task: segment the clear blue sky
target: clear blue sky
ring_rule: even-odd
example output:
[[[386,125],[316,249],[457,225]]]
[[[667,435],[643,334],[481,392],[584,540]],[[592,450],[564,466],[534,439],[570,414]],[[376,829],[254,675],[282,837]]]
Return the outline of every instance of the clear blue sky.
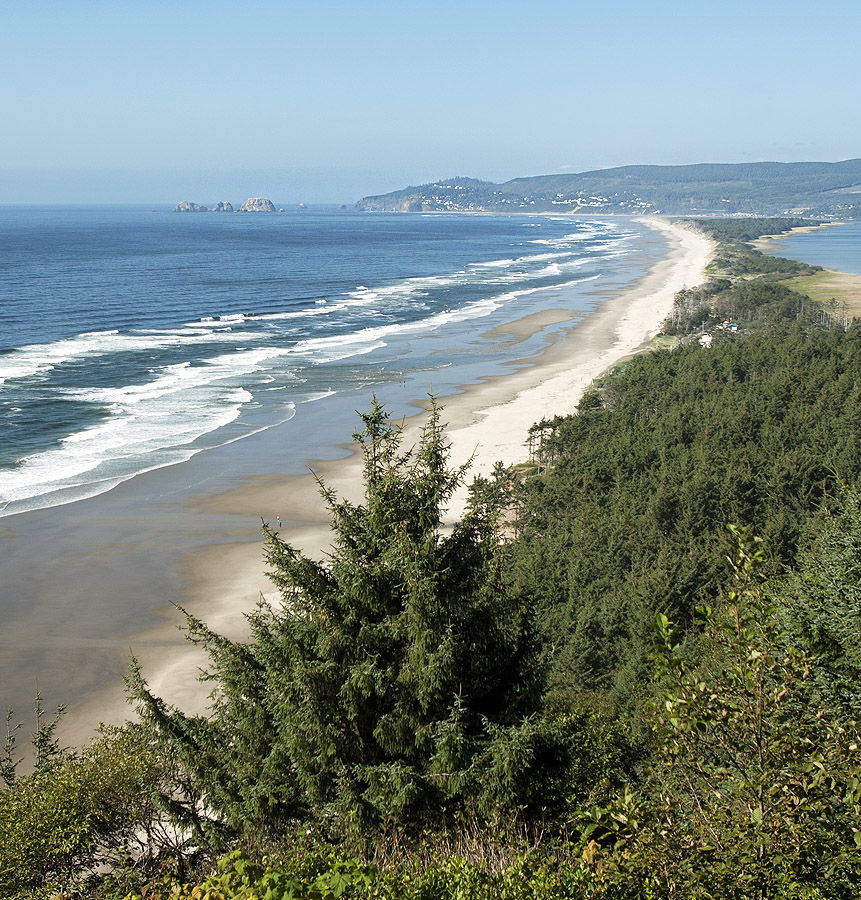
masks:
[[[281,202],[351,202],[361,196],[462,173],[499,182],[510,177],[641,163],[674,164],[708,161],[835,160],[861,156],[861,3],[838,1],[627,2],[566,0],[341,2],[337,0],[137,0],[7,0],[0,9],[0,203],[238,201],[260,194]]]

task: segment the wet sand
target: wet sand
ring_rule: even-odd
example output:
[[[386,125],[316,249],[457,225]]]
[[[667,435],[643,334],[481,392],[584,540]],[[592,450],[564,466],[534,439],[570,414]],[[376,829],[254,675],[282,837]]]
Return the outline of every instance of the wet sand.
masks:
[[[650,226],[661,229],[671,244],[670,251],[633,290],[609,300],[550,348],[514,373],[490,379],[442,402],[453,464],[458,465],[472,458],[470,474],[489,473],[497,460],[509,463],[525,460],[528,428],[543,418],[572,412],[591,383],[619,361],[645,347],[669,314],[676,291],[701,283],[713,250],[713,242],[681,226],[650,220]],[[210,547],[190,555],[182,562],[184,604],[189,611],[204,617],[212,628],[233,638],[245,634],[244,612],[252,609],[261,597],[276,601],[277,594],[265,574],[261,545],[244,542]],[[260,516],[262,511],[279,510],[282,537],[314,558],[324,558],[330,542],[329,522],[315,475],[271,476],[250,477],[231,490],[197,496],[188,502],[201,514],[244,517]],[[158,659],[158,630],[140,636],[155,651],[145,665],[153,690],[187,710],[205,707],[206,692],[196,680],[197,667],[205,661],[198,650],[189,646]],[[356,501],[361,498],[361,458],[352,447],[348,458],[313,464],[314,473],[340,495]],[[567,321],[571,314],[563,310],[550,310],[496,328],[517,339],[553,323]],[[419,414],[404,421],[405,446],[414,445],[426,416]],[[455,496],[446,519],[456,521],[464,510],[466,488]],[[265,517],[274,525],[272,513]]]
[[[205,619],[212,628],[235,637],[245,633],[245,615],[262,597],[275,598],[264,570],[260,521],[282,517],[282,536],[311,555],[323,557],[329,542],[328,519],[313,475],[290,475],[276,428],[271,435],[207,453],[180,466],[144,474],[93,501],[25,514],[0,522],[0,532],[12,563],[19,549],[18,572],[31,559],[43,560],[45,568],[31,578],[69,586],[30,609],[27,596],[9,598],[19,611],[0,639],[0,671],[9,672],[24,659],[28,669],[43,670],[46,705],[70,701],[70,713],[60,735],[67,744],[80,745],[90,739],[98,722],[119,722],[130,716],[120,678],[131,650],[139,657],[153,690],[190,711],[203,710],[209,689],[196,681],[202,655],[183,640],[173,601]],[[510,464],[526,458],[527,429],[542,418],[572,412],[590,383],[618,361],[642,348],[659,329],[679,289],[699,284],[714,246],[707,239],[680,226],[649,219],[646,224],[660,231],[671,248],[637,285],[622,292],[607,287],[594,291],[598,307],[572,328],[577,312],[553,308],[495,327],[495,334],[516,344],[543,330],[551,345],[538,356],[512,363],[509,373],[484,379],[441,401],[454,464],[473,458],[472,473],[487,473],[498,459]],[[361,492],[361,460],[346,443],[339,458],[312,462],[310,467],[338,493],[357,500]],[[182,552],[179,563],[161,570],[164,542],[174,542]],[[405,421],[405,440],[414,443],[425,416],[419,414]],[[459,518],[465,498],[465,490],[453,501],[449,519]],[[346,440],[359,420],[343,421]],[[93,637],[93,622],[103,625]]]

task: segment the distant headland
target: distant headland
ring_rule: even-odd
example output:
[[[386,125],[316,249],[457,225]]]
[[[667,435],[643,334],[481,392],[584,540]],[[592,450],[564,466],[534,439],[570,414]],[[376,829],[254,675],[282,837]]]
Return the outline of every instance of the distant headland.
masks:
[[[499,184],[460,176],[358,200],[357,210],[413,212],[538,212],[603,214],[745,216],[801,215],[825,219],[861,219],[861,158],[837,162],[706,164],[675,166],[639,165],[583,172],[518,178]]]

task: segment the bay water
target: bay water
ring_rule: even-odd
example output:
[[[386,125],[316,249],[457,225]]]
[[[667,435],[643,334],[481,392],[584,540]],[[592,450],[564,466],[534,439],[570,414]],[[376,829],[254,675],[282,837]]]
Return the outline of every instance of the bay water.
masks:
[[[808,232],[798,232],[777,238],[774,242],[774,252],[785,257],[844,272],[861,275],[861,221],[853,221],[843,224],[838,224]]]

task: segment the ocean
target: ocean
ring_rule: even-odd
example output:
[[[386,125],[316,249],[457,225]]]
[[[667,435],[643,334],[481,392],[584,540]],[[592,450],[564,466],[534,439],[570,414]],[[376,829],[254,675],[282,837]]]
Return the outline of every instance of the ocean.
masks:
[[[542,349],[547,342],[542,332],[515,346],[494,326],[552,307],[588,314],[608,281],[640,278],[662,243],[658,235],[631,220],[590,221],[542,216],[390,215],[324,208],[277,213],[185,214],[147,207],[1,207],[0,226],[0,516],[60,505],[102,493],[142,472],[171,465],[293,420],[306,451],[348,439],[352,427],[306,439],[307,406],[396,384],[413,387],[404,394],[447,393]]]
[[[416,413],[432,390],[441,401],[473,385],[514,372],[597,309],[635,284],[668,249],[662,233],[626,218],[591,220],[549,216],[370,214],[333,207],[264,214],[184,214],[148,207],[0,207],[0,703],[26,716],[37,684],[46,705],[69,704],[67,742],[85,742],[98,722],[123,718],[122,681],[132,647],[151,674],[184,645],[173,604],[192,602],[207,619],[225,591],[232,595],[247,584],[214,585],[206,597],[197,597],[211,554],[257,553],[262,518],[291,525],[291,503],[265,499],[259,509],[237,513],[206,503],[257,477],[304,473],[318,461],[343,458],[360,412],[377,396],[394,417]]]

